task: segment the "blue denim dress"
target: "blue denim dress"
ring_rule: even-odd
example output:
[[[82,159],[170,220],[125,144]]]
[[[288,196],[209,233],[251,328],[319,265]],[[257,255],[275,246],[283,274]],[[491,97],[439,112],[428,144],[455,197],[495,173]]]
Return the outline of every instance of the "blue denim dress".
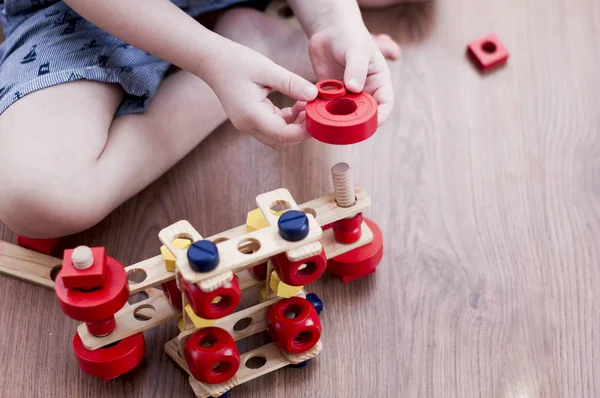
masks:
[[[5,42],[0,45],[0,114],[21,98],[35,91],[55,85],[80,79],[119,84],[127,94],[114,116],[144,112],[171,65],[110,35],[81,17],[62,1],[52,0],[0,0],[0,23],[4,29]],[[245,0],[170,0],[192,17],[231,6]]]

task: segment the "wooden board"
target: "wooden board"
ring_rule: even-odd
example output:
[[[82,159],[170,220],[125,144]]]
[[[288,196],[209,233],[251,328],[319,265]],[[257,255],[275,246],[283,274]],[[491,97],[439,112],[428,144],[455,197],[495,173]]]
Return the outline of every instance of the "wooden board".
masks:
[[[33,251],[4,241],[0,241],[0,273],[12,276],[37,285],[47,288],[54,289],[54,283],[51,277],[51,273],[59,271],[62,263],[61,259]]]

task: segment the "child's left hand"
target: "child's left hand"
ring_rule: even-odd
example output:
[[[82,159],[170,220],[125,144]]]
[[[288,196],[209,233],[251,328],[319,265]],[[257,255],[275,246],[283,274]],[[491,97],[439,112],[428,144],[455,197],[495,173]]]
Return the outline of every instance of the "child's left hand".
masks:
[[[388,66],[384,56],[380,50],[373,37],[364,26],[340,25],[328,26],[312,35],[309,44],[309,54],[318,79],[329,79],[333,78],[343,80],[348,90],[354,92],[364,91],[374,96],[378,104],[378,117],[379,125],[384,124],[388,119],[394,104],[394,94]]]

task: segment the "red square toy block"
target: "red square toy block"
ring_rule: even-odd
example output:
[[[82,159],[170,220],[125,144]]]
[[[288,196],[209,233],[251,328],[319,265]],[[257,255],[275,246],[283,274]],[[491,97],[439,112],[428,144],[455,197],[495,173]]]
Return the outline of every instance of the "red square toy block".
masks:
[[[472,60],[473,60],[479,69],[483,71],[487,71],[505,63],[509,57],[509,53],[502,43],[494,33],[484,36],[469,43],[467,51]]]
[[[101,247],[93,248],[89,248],[82,246],[71,250],[65,250],[62,266],[60,273],[63,281],[66,288],[71,289],[91,289],[103,286],[105,281],[106,271],[106,255],[105,248]],[[92,259],[91,256],[93,256],[93,262],[90,266],[89,263]],[[72,261],[74,252],[76,260]]]
[[[25,248],[45,254],[50,255],[54,252],[61,238],[41,239],[36,239],[19,236],[17,238],[18,245]]]

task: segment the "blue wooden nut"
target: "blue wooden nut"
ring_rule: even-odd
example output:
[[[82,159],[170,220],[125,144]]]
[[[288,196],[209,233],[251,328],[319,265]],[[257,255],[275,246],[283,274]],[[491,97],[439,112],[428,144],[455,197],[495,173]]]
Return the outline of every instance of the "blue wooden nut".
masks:
[[[322,300],[314,293],[310,293],[306,295],[306,299],[312,304],[316,311],[319,316],[324,307]]]
[[[295,242],[303,240],[309,234],[309,222],[306,214],[298,210],[289,210],[281,215],[278,221],[279,233],[282,238],[288,241]]]
[[[213,242],[206,240],[201,240],[196,242],[195,242],[188,248],[187,255],[191,268],[197,272],[209,272],[215,269],[219,262],[219,255],[217,247]]]
[[[293,368],[303,368],[307,366],[310,362],[311,360],[309,359],[307,360],[297,364],[290,364],[289,366]]]

